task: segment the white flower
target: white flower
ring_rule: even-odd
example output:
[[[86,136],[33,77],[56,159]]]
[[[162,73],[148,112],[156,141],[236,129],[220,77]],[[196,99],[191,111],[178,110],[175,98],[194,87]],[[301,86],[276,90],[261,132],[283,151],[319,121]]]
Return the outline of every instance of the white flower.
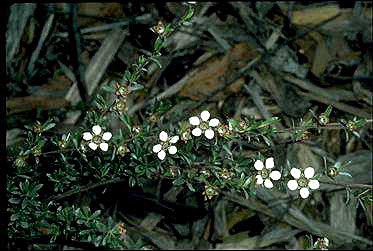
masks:
[[[202,111],[200,115],[200,118],[196,116],[189,118],[189,121],[191,125],[195,126],[197,127],[192,130],[192,135],[196,136],[197,137],[204,133],[205,137],[208,139],[212,139],[214,136],[214,131],[212,128],[218,126],[220,122],[216,118],[209,120],[211,114],[207,111]]]
[[[275,170],[271,172],[270,171],[274,166],[274,161],[273,157],[271,157],[266,159],[265,163],[265,167],[264,169],[264,164],[261,160],[257,160],[254,164],[255,169],[258,170],[258,175],[256,175],[257,184],[263,184],[264,181],[264,186],[269,189],[273,187],[273,184],[271,180],[278,180],[281,178],[281,174],[279,171]]]
[[[318,238],[316,242],[314,243],[313,248],[317,250],[328,250],[329,243],[329,239],[326,237],[322,238]]]
[[[92,134],[89,132],[84,132],[83,135],[83,139],[87,141],[89,141],[88,145],[92,150],[96,150],[98,147],[99,146],[102,151],[107,151],[108,149],[108,145],[105,141],[111,140],[112,134],[109,132],[102,133],[102,130],[100,126],[98,125],[96,125],[92,127],[92,130],[93,134]]]
[[[155,154],[156,152],[159,159],[162,160],[164,159],[166,155],[166,151],[168,150],[169,154],[173,155],[174,154],[178,151],[177,150],[176,146],[170,144],[174,144],[179,140],[179,136],[174,136],[170,138],[169,138],[167,133],[164,131],[163,131],[159,134],[159,138],[161,141],[161,143],[153,146],[153,151]]]
[[[300,191],[300,196],[304,199],[308,197],[310,193],[309,188],[313,190],[318,189],[320,185],[318,180],[312,179],[311,179],[314,175],[315,172],[313,167],[307,167],[302,174],[301,170],[296,168],[292,168],[290,172],[291,174],[294,178],[294,180],[289,180],[287,184],[287,185],[290,190],[294,190],[299,189]]]

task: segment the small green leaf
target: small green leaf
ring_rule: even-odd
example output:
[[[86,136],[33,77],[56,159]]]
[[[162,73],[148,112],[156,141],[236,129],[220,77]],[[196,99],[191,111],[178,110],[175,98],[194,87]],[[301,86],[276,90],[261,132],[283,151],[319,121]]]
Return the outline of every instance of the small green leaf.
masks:
[[[172,182],[173,184],[177,186],[181,185],[185,183],[185,179],[184,181],[183,177],[181,177],[177,179]]]
[[[10,218],[10,221],[15,221],[19,219],[19,215],[17,214],[12,214]]]
[[[332,109],[332,107],[333,106],[329,105],[324,113],[327,117],[329,117],[331,113]]]
[[[35,193],[40,190],[43,186],[43,184],[39,184],[37,185],[33,188],[32,192]]]
[[[101,214],[101,210],[97,210],[93,213],[92,218],[96,218],[97,217]]]
[[[49,130],[57,125],[55,124],[57,123],[49,123],[51,124],[46,124],[48,125],[44,126],[43,131],[45,131]]]
[[[101,88],[105,91],[111,93],[115,93],[116,92],[115,88],[110,85],[103,85]]]
[[[226,144],[223,144],[222,146],[225,151],[230,155],[232,156],[232,153]]]
[[[347,176],[351,178],[352,178],[352,175],[350,173],[346,172],[339,172],[339,175]]]
[[[19,204],[21,200],[19,199],[14,198],[10,198],[8,201],[10,202],[8,203],[15,204]]]
[[[252,177],[248,177],[243,185],[244,188],[248,187],[252,179],[250,178]]]
[[[272,141],[267,137],[263,135],[262,136],[262,137],[267,145],[270,146],[272,145]]]
[[[271,117],[271,118],[264,120],[266,121],[261,122],[259,126],[257,127],[259,128],[274,124],[275,123],[279,121],[279,118],[277,117]]]
[[[134,83],[128,88],[132,91],[136,91],[139,90],[144,89],[144,86],[140,84]]]
[[[159,51],[162,47],[163,39],[161,37],[157,37],[157,39],[156,39],[154,47],[156,51]]]
[[[195,192],[196,191],[192,185],[188,182],[189,183],[186,183],[190,191]]]
[[[188,21],[193,16],[194,12],[194,8],[191,6],[193,5],[189,5],[188,13],[187,14],[183,19],[184,21]]]
[[[159,61],[159,60],[153,57],[152,56],[151,60],[156,63],[159,67],[160,68],[162,68],[162,66]]]

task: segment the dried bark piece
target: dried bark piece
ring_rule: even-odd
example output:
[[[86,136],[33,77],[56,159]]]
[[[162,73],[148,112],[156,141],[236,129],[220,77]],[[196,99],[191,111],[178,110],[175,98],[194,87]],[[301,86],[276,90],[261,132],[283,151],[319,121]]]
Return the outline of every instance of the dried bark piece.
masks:
[[[70,104],[62,97],[54,97],[52,100],[51,97],[45,96],[29,96],[25,97],[17,97],[9,99],[6,103],[7,109],[7,115],[20,112],[29,111],[38,108],[46,109],[46,110],[62,108],[62,107],[66,107]]]
[[[281,71],[282,71],[294,74],[298,77],[303,79],[306,77],[308,70],[305,66],[301,65],[298,64],[296,55],[295,54],[288,46],[283,46],[283,47],[279,49],[276,53],[269,61],[271,63],[271,67],[276,70]]]
[[[231,48],[224,56],[214,57],[206,62],[194,71],[186,81],[186,83],[180,91],[180,96],[188,97],[194,100],[199,100],[221,87],[225,83],[224,79],[228,79],[238,73],[239,70],[244,67],[247,63],[256,58],[259,54],[256,50],[248,45],[249,44],[240,43]],[[239,91],[244,82],[244,78],[240,78],[240,79],[228,87],[224,90],[226,91],[235,93]],[[224,98],[224,93],[220,91],[212,100],[220,100]]]
[[[314,56],[311,71],[315,76],[320,77],[322,73],[323,74],[329,63],[332,59],[332,56],[330,55],[324,39],[319,33],[315,32],[310,32],[310,34],[318,43]]]
[[[47,84],[35,87],[30,87],[28,91],[32,94],[31,96],[21,97],[14,97],[10,98],[6,101],[7,111],[7,115],[20,112],[29,111],[37,108],[48,109],[56,109],[68,106],[69,104],[64,98],[64,96],[68,90],[71,84],[71,81],[62,75],[60,78],[50,80]]]
[[[328,19],[333,17],[340,13],[340,9],[338,4],[330,4],[332,5],[328,5],[316,7],[309,7],[302,10],[298,10],[293,12],[292,19],[293,24],[298,25],[315,25],[327,20]]]

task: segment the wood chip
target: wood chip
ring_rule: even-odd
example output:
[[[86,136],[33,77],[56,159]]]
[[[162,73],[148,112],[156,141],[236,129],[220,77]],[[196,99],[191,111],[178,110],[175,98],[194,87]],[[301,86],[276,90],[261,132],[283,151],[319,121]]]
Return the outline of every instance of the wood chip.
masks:
[[[241,43],[231,48],[224,56],[218,57],[214,57],[192,72],[180,92],[180,96],[188,97],[194,100],[199,100],[204,98],[204,97],[220,88],[225,83],[224,79],[230,79],[230,76],[234,75],[249,62],[258,56],[258,52],[247,44]],[[244,78],[241,78],[227,88],[227,91],[235,93],[239,91],[244,82]],[[212,100],[220,100],[224,98],[225,94],[220,91]]]
[[[315,32],[310,32],[310,34],[314,39],[318,41],[318,44],[313,59],[311,71],[315,76],[320,77],[324,72],[332,58],[326,45],[325,40],[319,33]]]
[[[7,100],[6,104],[7,110],[7,115],[8,115],[20,112],[29,111],[34,109],[39,108],[47,110],[54,109],[58,109],[64,107],[66,107],[70,104],[62,97],[54,97],[52,100],[51,97],[45,96],[27,96],[25,97],[15,97],[8,100]]]
[[[294,11],[292,17],[292,23],[296,25],[315,25],[327,20],[328,19],[340,13],[340,9],[338,4],[333,4],[324,6],[316,7],[306,7],[305,9],[301,10]]]

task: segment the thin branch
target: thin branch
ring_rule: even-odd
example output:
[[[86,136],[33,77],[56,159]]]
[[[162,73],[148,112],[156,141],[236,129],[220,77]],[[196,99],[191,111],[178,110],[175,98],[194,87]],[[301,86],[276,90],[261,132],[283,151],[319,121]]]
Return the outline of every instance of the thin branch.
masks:
[[[78,188],[70,190],[66,192],[65,193],[50,197],[47,198],[46,201],[55,201],[81,193],[98,187],[114,183],[118,183],[126,180],[129,178],[123,178],[117,177],[117,178],[106,180],[98,183],[85,185],[86,186],[79,186]]]
[[[356,188],[369,189],[373,189],[373,185],[369,184],[365,184],[351,183],[352,184],[346,183],[338,183],[328,182],[320,181],[320,183],[332,185],[341,186],[347,188],[345,187]]]

